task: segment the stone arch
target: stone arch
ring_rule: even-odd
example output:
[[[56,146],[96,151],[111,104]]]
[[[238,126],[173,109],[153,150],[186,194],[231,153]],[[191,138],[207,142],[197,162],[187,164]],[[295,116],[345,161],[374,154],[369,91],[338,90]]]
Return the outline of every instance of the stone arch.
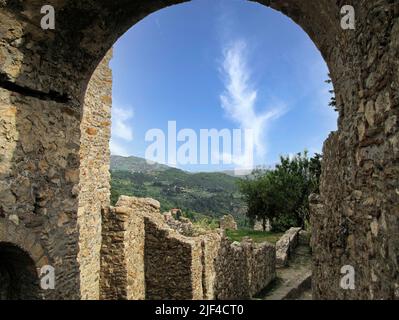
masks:
[[[399,4],[390,0],[371,1],[365,0],[332,1],[272,0],[255,1],[278,10],[292,19],[307,32],[322,54],[330,70],[335,89],[339,114],[339,130],[331,134],[324,146],[324,159],[320,198],[313,216],[314,226],[313,239],[314,247],[313,288],[315,298],[397,298],[399,285],[398,257],[399,253],[398,182],[399,132],[397,123],[399,99],[399,44],[397,37],[399,30]],[[52,252],[53,258],[63,258],[67,254],[60,249],[64,243],[70,249],[67,262],[59,266],[60,272],[70,279],[77,279],[71,284],[63,284],[66,289],[59,293],[59,297],[76,297],[73,292],[77,291],[79,297],[98,297],[98,285],[90,283],[80,275],[94,266],[86,261],[87,246],[93,241],[81,241],[85,236],[79,209],[80,174],[82,170],[79,157],[82,107],[88,82],[98,64],[120,35],[147,15],[166,6],[184,2],[179,0],[157,1],[111,1],[107,0],[85,1],[50,0],[46,2],[54,6],[57,14],[56,29],[45,31],[40,28],[42,1],[2,0],[0,4],[0,97],[1,119],[5,124],[0,135],[3,154],[0,173],[3,180],[0,190],[6,197],[1,197],[0,208],[7,217],[15,208],[19,216],[32,211],[38,215],[23,217],[27,228],[37,228],[39,234],[49,236],[45,249]],[[357,272],[357,290],[346,291],[339,287],[341,265],[352,264]],[[345,4],[352,4],[356,13],[356,30],[343,30],[340,26],[340,9]],[[22,182],[32,193],[9,189]],[[94,230],[90,238],[100,240],[100,230]]]
[[[16,246],[12,244],[4,242],[0,242],[0,279],[1,277],[0,286],[0,300],[32,300],[40,298],[39,289],[39,279],[36,271],[34,262],[27,253]]]
[[[0,299],[15,300],[34,300],[43,298],[43,292],[40,288],[39,278],[41,268],[49,263],[40,244],[32,234],[20,227],[16,226],[11,222],[0,220],[0,221],[0,275],[1,279],[0,284]]]

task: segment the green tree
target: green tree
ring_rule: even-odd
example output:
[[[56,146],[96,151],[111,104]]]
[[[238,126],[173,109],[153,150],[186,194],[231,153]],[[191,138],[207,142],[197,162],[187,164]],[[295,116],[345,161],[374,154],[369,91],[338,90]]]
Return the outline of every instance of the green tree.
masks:
[[[317,154],[309,160],[306,150],[303,154],[299,152],[294,158],[284,157],[280,157],[280,162],[273,170],[256,169],[251,176],[240,181],[240,189],[247,206],[247,215],[249,219],[262,221],[265,230],[267,218],[271,221],[273,229],[277,231],[284,230],[292,226],[305,226],[305,221],[309,221],[309,207],[308,198],[311,193],[318,192],[319,188],[319,181],[321,170],[321,155]]]

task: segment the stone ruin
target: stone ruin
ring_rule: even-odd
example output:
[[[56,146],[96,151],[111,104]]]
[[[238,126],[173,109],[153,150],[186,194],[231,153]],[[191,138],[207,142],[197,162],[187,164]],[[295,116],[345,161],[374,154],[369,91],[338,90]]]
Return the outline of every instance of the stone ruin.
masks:
[[[263,231],[263,222],[259,220],[256,220],[254,224],[254,231]],[[268,232],[272,230],[272,227],[269,219],[266,219],[266,226],[265,231]]]
[[[7,292],[0,296],[34,297],[50,299],[97,299],[107,294],[100,290],[109,281],[126,281],[126,274],[116,272],[113,278],[104,280],[102,267],[114,268],[101,253],[105,251],[107,226],[101,224],[102,215],[111,214],[116,209],[109,209],[109,153],[111,94],[112,75],[107,65],[111,55],[109,51],[119,36],[147,15],[183,0],[153,1],[111,1],[101,0],[86,2],[59,0],[46,1],[58,11],[55,31],[40,29],[42,3],[37,1],[0,0],[0,272]],[[340,25],[343,1],[258,0],[259,3],[280,11],[301,26],[318,48],[328,65],[334,87],[339,115],[338,130],[330,134],[324,145],[320,196],[312,200],[313,298],[319,299],[399,299],[399,190],[399,131],[398,127],[399,87],[399,2],[389,0],[349,0],[345,3],[353,6],[356,13],[356,30],[345,30]],[[27,284],[39,281],[34,273],[48,264],[55,268],[56,289],[40,292]],[[350,264],[356,271],[356,290],[344,290],[340,287],[341,267]],[[198,248],[192,243],[183,243],[181,248]],[[127,287],[114,294],[119,297],[132,283],[127,281]],[[128,244],[116,243],[108,246],[107,251],[115,246]],[[17,271],[16,276],[6,271],[11,268]],[[130,264],[126,264],[128,272],[132,273]],[[77,32],[74,18],[79,20]]]
[[[167,223],[159,211],[160,203],[152,199],[145,199],[122,196],[115,207],[103,212],[103,222],[101,256],[101,272],[100,283],[102,299],[231,299],[250,298],[268,285],[275,277],[275,247],[270,244],[257,245],[248,240],[240,244],[231,242],[220,232],[206,232],[192,236],[183,235]]]
[[[180,216],[176,220],[176,215],[172,215],[174,214],[170,212],[169,212],[162,213],[166,223],[173,229],[174,229],[180,233],[187,236],[191,236],[195,234],[195,229],[192,222],[187,218]]]
[[[221,229],[228,230],[237,230],[237,224],[234,218],[230,213],[229,215],[225,215],[221,218],[219,222],[219,226]]]
[[[278,267],[282,267],[287,265],[290,254],[292,253],[298,244],[300,231],[303,229],[299,228],[292,227],[284,233],[284,235],[277,241],[276,246],[276,263]]]

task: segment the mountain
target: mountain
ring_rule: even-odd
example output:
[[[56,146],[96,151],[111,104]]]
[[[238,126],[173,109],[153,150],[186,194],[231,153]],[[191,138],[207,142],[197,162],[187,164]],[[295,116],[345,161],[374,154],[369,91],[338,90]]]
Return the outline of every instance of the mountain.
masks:
[[[250,176],[252,172],[252,170],[225,170],[220,172],[223,173],[227,175],[235,177],[244,178]]]
[[[170,167],[155,162],[151,163],[145,159],[133,156],[127,157],[112,155],[111,158],[111,170],[125,171],[134,172],[139,172],[148,173],[166,170],[170,168]]]
[[[160,201],[162,210],[168,210],[172,208],[180,208],[185,212],[193,219],[198,219],[205,216],[212,218],[219,218],[226,214],[233,214],[239,223],[244,223],[245,217],[245,206],[238,188],[238,184],[239,178],[220,172],[198,173],[192,173],[160,164],[148,164],[146,160],[138,157],[129,157],[111,156],[111,198],[113,205],[120,195],[128,195],[140,197],[150,197]]]

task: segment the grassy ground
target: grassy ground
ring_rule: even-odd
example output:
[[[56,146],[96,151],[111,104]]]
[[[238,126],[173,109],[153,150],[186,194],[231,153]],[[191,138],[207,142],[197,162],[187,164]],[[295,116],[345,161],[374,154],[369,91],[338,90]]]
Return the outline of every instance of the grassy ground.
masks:
[[[244,237],[250,237],[254,242],[258,243],[267,241],[272,243],[276,243],[280,238],[283,234],[284,233],[265,232],[261,231],[247,230],[240,229],[242,230],[226,230],[226,234],[231,241],[236,241],[241,242]]]

